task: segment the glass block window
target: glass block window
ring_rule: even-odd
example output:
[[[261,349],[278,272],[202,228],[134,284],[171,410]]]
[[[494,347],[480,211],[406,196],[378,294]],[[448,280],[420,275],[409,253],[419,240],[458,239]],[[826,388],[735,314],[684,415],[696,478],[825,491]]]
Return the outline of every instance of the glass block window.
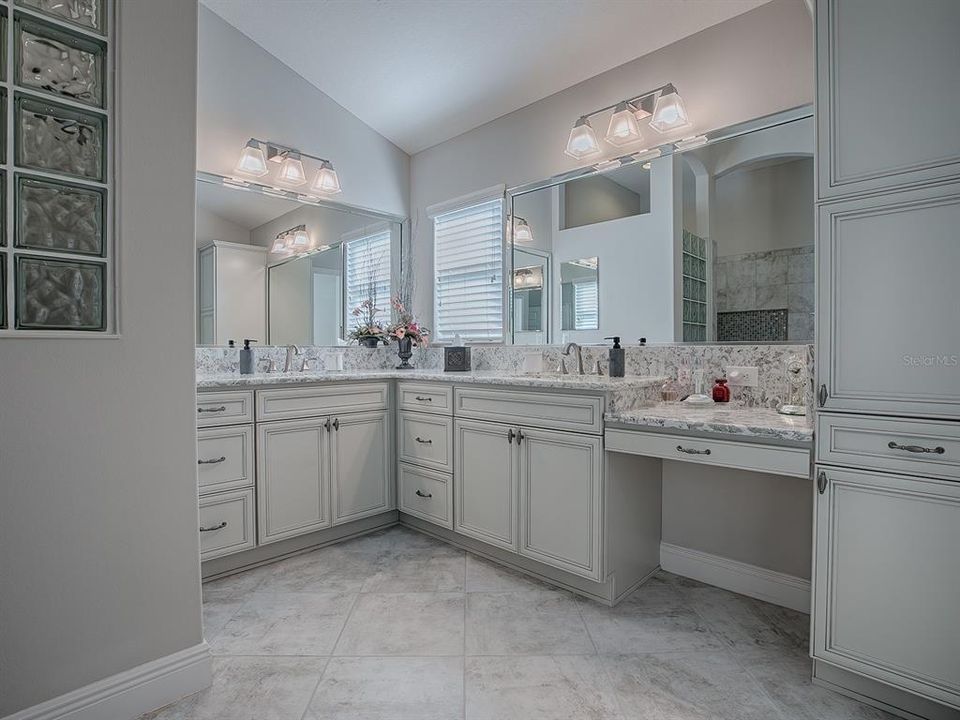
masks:
[[[683,289],[682,298],[682,341],[702,342],[707,340],[707,300],[708,296],[707,275],[707,252],[705,239],[683,229],[682,276]]]
[[[52,333],[112,335],[116,333],[115,256],[112,153],[115,134],[113,88],[112,0],[17,0],[0,5],[0,169],[0,290],[0,336]]]

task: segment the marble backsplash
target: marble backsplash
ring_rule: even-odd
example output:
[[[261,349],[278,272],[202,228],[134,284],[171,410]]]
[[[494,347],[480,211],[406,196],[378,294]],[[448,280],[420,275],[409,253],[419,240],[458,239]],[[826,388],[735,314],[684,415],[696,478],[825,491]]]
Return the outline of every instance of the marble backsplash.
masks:
[[[812,407],[813,345],[759,345],[739,344],[717,345],[668,345],[625,346],[626,374],[631,376],[642,375],[677,378],[696,365],[702,366],[708,393],[715,378],[723,376],[726,368],[732,366],[757,367],[759,384],[755,387],[732,387],[732,400],[746,406],[774,408],[788,400],[789,392],[786,367],[788,359],[798,356],[805,357],[809,375],[807,404]],[[333,370],[336,366],[336,355],[343,354],[343,370],[392,370],[398,362],[395,347],[364,348],[353,346],[339,348],[335,347],[306,346],[295,360],[295,370],[307,359],[312,370]],[[523,374],[527,355],[541,356],[543,372],[554,372],[559,366],[562,348],[558,346],[471,346],[472,370],[480,372],[501,372],[505,374]],[[239,373],[239,348],[199,347],[196,351],[196,370],[198,375]],[[443,369],[443,351],[441,347],[414,348],[412,364],[420,370]],[[255,354],[258,373],[270,358],[282,371],[286,348],[273,346],[256,347]],[[606,373],[608,348],[604,346],[585,346],[582,351],[586,371],[591,372],[599,359]],[[567,368],[575,372],[575,360],[567,358]],[[684,392],[692,391],[692,386],[686,385]]]

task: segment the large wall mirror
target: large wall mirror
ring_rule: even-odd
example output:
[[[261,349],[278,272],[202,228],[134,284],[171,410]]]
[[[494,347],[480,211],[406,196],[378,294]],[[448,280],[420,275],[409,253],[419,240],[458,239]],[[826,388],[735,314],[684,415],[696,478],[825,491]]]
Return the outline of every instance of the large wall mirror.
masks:
[[[385,325],[391,321],[391,298],[399,289],[402,230],[402,219],[369,211],[298,199],[290,193],[274,195],[247,186],[235,187],[221,177],[202,174],[197,179],[197,345],[225,345],[232,340],[239,344],[247,337],[268,344],[342,345],[357,322],[351,311],[369,298],[377,309],[377,318]]]
[[[566,342],[597,343],[614,334],[633,344],[641,337],[650,342],[811,343],[814,330],[814,226],[813,125],[810,109],[801,109],[708,134],[682,149],[669,147],[659,156],[645,160],[631,157],[517,188],[508,192],[508,221],[512,226],[511,339],[519,345]]]

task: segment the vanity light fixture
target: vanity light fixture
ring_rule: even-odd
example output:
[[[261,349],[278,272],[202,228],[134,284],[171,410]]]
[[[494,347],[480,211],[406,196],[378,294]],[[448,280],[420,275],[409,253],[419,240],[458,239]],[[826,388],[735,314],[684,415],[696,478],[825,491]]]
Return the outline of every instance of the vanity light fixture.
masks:
[[[532,229],[525,218],[518,216],[507,216],[507,227],[508,243],[518,242],[523,243],[533,242],[533,236]]]
[[[301,255],[310,253],[313,249],[310,236],[306,229],[306,225],[299,225],[282,232],[277,235],[271,246],[271,252],[279,254],[290,254]]]
[[[295,187],[306,184],[307,180],[307,170],[302,159],[307,158],[320,163],[310,187],[310,192],[320,195],[330,195],[338,193],[342,190],[338,176],[331,161],[273,141],[265,141],[252,137],[242,150],[236,169],[237,174],[253,177],[262,177],[270,171],[269,162],[276,163],[280,166],[276,176],[276,182]],[[275,187],[278,194],[287,192],[283,188]]]
[[[608,143],[616,146],[620,146],[635,142],[641,139],[640,127],[633,107],[625,101],[618,103],[610,120],[605,138]]]
[[[298,153],[293,152],[287,153],[282,161],[278,176],[279,180],[289,185],[298,186],[306,183],[306,176],[303,164]]]
[[[260,177],[268,173],[266,162],[260,141],[254,139],[250,139],[242,150],[240,158],[235,168],[237,173],[254,177]]]
[[[570,132],[565,153],[578,160],[591,157],[601,153],[601,148],[589,118],[600,113],[612,112],[604,140],[617,147],[640,141],[643,137],[641,124],[646,123],[657,132],[666,133],[692,126],[684,104],[675,86],[670,82],[658,88],[582,115],[576,122]]]
[[[570,132],[565,152],[569,156],[579,160],[599,154],[601,150],[595,132],[586,116],[582,116],[576,122]]]
[[[686,128],[691,126],[684,102],[672,84],[668,84],[657,97],[650,125],[656,132],[664,133],[679,129]]]

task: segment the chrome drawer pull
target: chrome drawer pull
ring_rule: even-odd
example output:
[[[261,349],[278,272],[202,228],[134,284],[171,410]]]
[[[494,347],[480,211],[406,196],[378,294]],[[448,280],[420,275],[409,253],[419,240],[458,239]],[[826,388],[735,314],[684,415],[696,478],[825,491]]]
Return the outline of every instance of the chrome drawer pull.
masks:
[[[206,460],[198,459],[198,465],[209,465],[223,463],[226,459],[225,455],[215,459]]]
[[[678,452],[695,455],[711,455],[711,450],[709,449],[700,450],[691,448],[685,448],[679,444],[676,448]]]
[[[202,527],[199,528],[200,532],[210,532],[219,530],[227,527],[227,521],[223,521],[218,525],[214,527],[210,527],[206,528]]]
[[[199,413],[217,413],[226,411],[226,406],[222,405],[215,408],[198,408],[197,411]]]
[[[424,440],[418,436],[418,437],[415,438],[416,442],[423,444],[432,444],[432,439],[428,439]]]
[[[913,453],[922,454],[922,453],[943,454],[945,453],[945,448],[941,446],[930,448],[917,445],[901,445],[891,440],[888,444],[888,448],[896,450],[901,450]]]
[[[508,442],[512,444],[516,435],[516,434],[515,430],[511,428],[508,432]]]
[[[824,471],[819,471],[817,479],[817,483],[818,493],[822,495],[825,493],[827,486],[827,478]]]
[[[416,396],[415,397],[416,401],[427,402],[432,402],[432,397]]]
[[[424,493],[420,490],[419,489],[414,493],[418,496],[422,498],[432,498],[432,494],[430,493]]]
[[[332,424],[335,431],[339,431],[340,427],[339,419],[335,417]]]

